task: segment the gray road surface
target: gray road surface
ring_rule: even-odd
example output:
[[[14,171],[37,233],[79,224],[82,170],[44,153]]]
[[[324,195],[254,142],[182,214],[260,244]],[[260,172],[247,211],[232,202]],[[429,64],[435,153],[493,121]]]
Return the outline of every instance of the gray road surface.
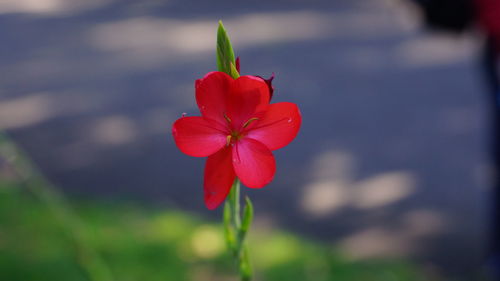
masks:
[[[254,200],[259,225],[270,227],[281,227],[337,245],[354,258],[381,256],[409,256],[417,259],[428,268],[454,274],[473,273],[478,270],[478,261],[485,247],[488,197],[488,115],[485,90],[477,61],[480,45],[479,36],[453,36],[422,31],[414,10],[398,1],[369,0],[343,1],[216,1],[190,1],[37,0],[7,0],[0,3],[0,127],[7,130],[30,154],[52,181],[69,193],[95,197],[140,199],[195,212],[217,220],[221,210],[210,212],[203,208],[202,177],[204,160],[185,156],[177,150],[170,134],[171,123],[184,112],[197,116],[194,95],[194,80],[215,69],[214,45],[217,19],[223,19],[241,60],[243,73],[267,76],[275,71],[275,101],[289,101],[299,103],[303,116],[303,127],[297,139],[289,146],[277,152],[278,170],[273,183],[261,190],[246,190]]]

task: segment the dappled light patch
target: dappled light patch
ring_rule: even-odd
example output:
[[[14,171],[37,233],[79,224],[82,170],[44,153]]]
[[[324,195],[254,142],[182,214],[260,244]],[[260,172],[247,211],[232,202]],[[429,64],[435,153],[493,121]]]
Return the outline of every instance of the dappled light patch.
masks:
[[[323,216],[331,214],[348,205],[351,197],[350,192],[344,183],[336,181],[326,181],[322,182],[314,183],[308,185],[304,188],[305,192],[302,202],[302,209],[313,216]]]
[[[377,174],[366,179],[358,180],[353,179],[356,167],[353,158],[347,152],[341,151],[327,151],[320,153],[314,161],[310,171],[311,183],[307,184],[303,189],[304,193],[301,204],[303,211],[313,217],[322,217],[334,214],[344,208],[352,208],[361,210],[382,208],[397,203],[413,194],[416,183],[416,178],[412,173],[405,171],[396,171]]]
[[[221,229],[213,226],[207,225],[202,225],[194,230],[191,237],[191,246],[194,252],[199,258],[206,259],[210,259],[214,258],[222,253],[225,249],[225,245],[224,243]]]
[[[104,145],[121,145],[126,144],[132,142],[136,139],[138,134],[136,126],[134,121],[129,118],[125,116],[115,115],[117,116],[107,116],[96,120],[91,129],[90,136],[96,143]]]
[[[40,16],[59,16],[78,13],[84,11],[100,8],[114,1],[112,0],[2,0],[0,3],[0,14],[19,13],[34,14]]]
[[[364,259],[370,259],[384,257],[401,257],[418,253],[424,250],[419,243],[420,239],[425,239],[434,235],[445,232],[447,224],[443,215],[431,210],[422,209],[407,212],[406,214],[402,215],[401,222],[399,227],[384,227],[380,226],[363,228],[363,229],[347,237],[340,242],[341,248],[349,257],[355,260]]]
[[[0,129],[13,129],[28,126],[32,126],[45,121],[53,116],[57,113],[57,108],[50,96],[45,93],[40,93],[18,98],[0,100]]]
[[[190,221],[188,216],[179,212],[169,211],[171,212],[162,212],[152,218],[150,222],[150,230],[152,237],[159,240],[167,242],[178,241],[183,239],[190,234],[194,226],[194,222]]]
[[[446,34],[443,33],[439,34],[427,35],[402,42],[394,51],[394,58],[401,67],[410,67],[417,68],[444,65],[465,61],[478,51],[480,47],[477,39],[471,36],[464,36],[458,37],[453,34]]]
[[[357,260],[362,259],[375,258],[385,256],[397,256],[399,257],[410,254],[413,250],[406,236],[400,234],[395,230],[385,229],[378,227],[364,229],[348,237],[341,242],[341,249],[346,252],[350,258]]]
[[[280,265],[297,259],[301,254],[301,247],[298,241],[293,237],[286,235],[277,235],[273,237],[266,237],[266,239],[259,239],[260,243],[254,243],[253,248],[254,246],[256,250],[255,258],[255,262],[259,264],[259,267],[267,268]]]
[[[355,184],[354,190],[355,194],[352,198],[353,205],[361,209],[369,209],[386,206],[390,204],[395,203],[410,196],[413,192],[415,184],[414,185],[415,180],[413,175],[408,172],[391,172],[385,173],[364,180]]]

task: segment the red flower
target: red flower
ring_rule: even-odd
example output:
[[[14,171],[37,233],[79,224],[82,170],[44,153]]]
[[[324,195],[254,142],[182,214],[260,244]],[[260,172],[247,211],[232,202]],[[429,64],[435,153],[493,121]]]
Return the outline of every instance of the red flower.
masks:
[[[292,103],[285,102],[269,104],[270,97],[269,88],[263,79],[253,76],[244,76],[234,79],[222,72],[210,72],[203,78],[196,81],[196,100],[202,116],[180,118],[173,125],[172,131],[176,144],[181,151],[191,156],[200,157],[208,157],[206,162],[204,183],[205,203],[208,209],[214,209],[225,200],[236,177],[240,179],[243,184],[251,188],[260,188],[272,181],[276,168],[274,156],[271,151],[284,147],[292,141],[298,133],[301,123],[301,115],[297,106]]]

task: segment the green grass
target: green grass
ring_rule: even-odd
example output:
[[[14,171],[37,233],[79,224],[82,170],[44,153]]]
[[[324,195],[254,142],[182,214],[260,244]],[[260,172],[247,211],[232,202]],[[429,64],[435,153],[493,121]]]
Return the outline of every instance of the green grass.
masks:
[[[177,210],[159,209],[126,203],[72,202],[80,223],[78,229],[88,247],[94,248],[101,256],[103,261],[112,273],[114,280],[125,281],[237,280],[231,259],[226,252],[221,224],[204,221],[198,217]],[[89,280],[87,273],[78,261],[89,257],[82,256],[78,245],[67,230],[70,226],[63,224],[55,213],[19,184],[0,180],[0,280],[19,281],[79,281]],[[289,233],[257,229],[253,229],[250,235],[251,257],[256,273],[256,280],[293,280],[378,281],[398,281],[428,280],[411,265],[400,261],[380,261],[350,262],[331,247],[302,239]]]

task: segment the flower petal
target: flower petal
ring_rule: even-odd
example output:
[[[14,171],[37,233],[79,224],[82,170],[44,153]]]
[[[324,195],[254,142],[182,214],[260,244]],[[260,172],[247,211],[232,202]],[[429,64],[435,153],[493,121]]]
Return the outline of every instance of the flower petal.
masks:
[[[209,72],[204,78],[197,80],[195,84],[196,96],[196,100],[201,113],[204,117],[218,121],[225,125],[224,113],[226,113],[226,107],[227,97],[230,91],[231,85],[234,80],[228,74],[221,72]]]
[[[232,82],[230,93],[227,98],[227,114],[236,130],[239,130],[244,123],[253,117],[254,113],[264,111],[269,104],[269,89],[265,81],[260,78],[253,76],[242,76]]]
[[[216,152],[225,146],[227,141],[226,136],[227,135],[219,124],[214,121],[206,119],[202,117],[182,117],[173,124],[172,133],[177,146],[183,152],[188,155],[196,157],[206,157]]]
[[[228,194],[235,179],[235,173],[232,165],[231,148],[227,147],[208,157],[205,165],[204,186],[204,191],[205,195],[204,198],[206,206],[208,209],[212,210],[216,208],[224,201]]]
[[[270,105],[262,117],[252,123],[247,127],[246,134],[247,137],[257,140],[267,146],[271,150],[275,150],[283,147],[289,144],[296,136],[300,128],[302,119],[301,114],[296,104],[287,102],[283,102]]]
[[[274,176],[276,168],[276,165],[274,157],[271,151],[263,144],[255,140],[247,138],[242,138],[234,144],[232,151],[232,163],[236,174],[244,185],[251,188],[260,188],[271,182]]]

